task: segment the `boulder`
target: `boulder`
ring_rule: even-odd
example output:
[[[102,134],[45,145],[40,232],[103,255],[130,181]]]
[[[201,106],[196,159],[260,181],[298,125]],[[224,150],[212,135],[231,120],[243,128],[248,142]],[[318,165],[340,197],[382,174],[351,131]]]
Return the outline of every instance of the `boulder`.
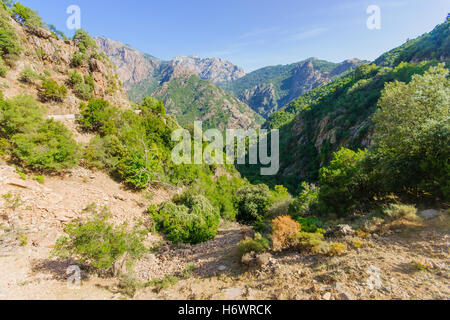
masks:
[[[350,225],[345,224],[341,224],[331,228],[328,230],[327,231],[325,235],[327,237],[332,237],[336,238],[349,236],[354,235],[355,232]]]
[[[439,212],[437,210],[433,209],[426,209],[428,210],[421,211],[419,215],[423,218],[426,219],[431,219],[439,215]]]

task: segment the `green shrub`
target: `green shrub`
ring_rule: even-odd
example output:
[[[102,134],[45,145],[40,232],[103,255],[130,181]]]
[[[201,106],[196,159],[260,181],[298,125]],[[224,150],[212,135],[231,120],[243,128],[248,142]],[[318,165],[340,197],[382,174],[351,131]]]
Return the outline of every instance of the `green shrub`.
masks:
[[[304,181],[301,186],[302,190],[300,194],[290,205],[289,210],[292,216],[296,219],[299,217],[304,217],[312,214],[314,210],[317,206],[319,198],[319,191],[320,189],[313,184],[309,184]]]
[[[86,59],[84,54],[80,53],[78,53],[73,55],[71,65],[74,67],[80,67],[84,64]]]
[[[186,194],[177,199],[177,204],[169,202],[165,202],[159,212],[153,214],[153,218],[157,226],[167,237],[171,242],[199,243],[204,242],[215,237],[219,226],[219,215],[215,209],[206,198],[200,195],[194,195]]]
[[[62,169],[69,168],[77,164],[79,157],[79,147],[73,139],[70,131],[62,124],[49,119],[40,124],[36,131],[21,133],[14,135],[11,139],[14,146],[13,154],[25,165],[35,170],[52,171],[58,171]]]
[[[236,217],[238,221],[245,223],[254,223],[255,221],[262,220],[267,214],[269,208],[271,204],[271,196],[269,188],[266,185],[262,184],[260,185],[252,185],[246,186],[238,190],[236,196],[236,205],[238,212]]]
[[[104,269],[111,269],[115,263],[127,253],[127,259],[133,260],[139,258],[146,250],[142,242],[143,238],[142,234],[134,230],[129,232],[126,225],[115,227],[107,222],[108,215],[105,209],[99,214],[94,207],[94,217],[84,222],[77,222],[69,224],[65,229],[66,236],[62,237],[57,240],[53,254],[63,258],[74,258],[79,259],[81,263],[88,263],[95,268]]]
[[[242,240],[238,245],[238,254],[239,260],[242,260],[242,257],[246,254],[251,252],[255,252],[256,253],[265,251],[270,248],[269,240],[268,240],[260,235],[261,234],[256,233],[254,239],[252,239]]]
[[[65,98],[67,94],[67,90],[65,86],[63,85],[59,86],[57,82],[54,80],[50,78],[45,78],[42,82],[42,87],[40,91],[40,96],[41,98],[44,102],[49,101],[62,102]]]
[[[87,49],[94,48],[94,49],[98,47],[96,43],[93,39],[85,30],[79,29],[75,32],[73,39],[77,45],[80,51],[80,52],[85,53]]]
[[[356,152],[343,148],[335,153],[329,166],[321,169],[319,173],[321,186],[319,196],[319,201],[322,206],[324,211],[334,213],[340,216],[345,216],[350,214],[356,209],[361,200],[369,196],[365,187],[367,178],[362,169],[361,163],[367,155],[367,151],[360,151]]]
[[[383,209],[383,213],[392,220],[396,220],[402,218],[411,221],[416,221],[421,219],[417,216],[417,209],[413,206],[399,203],[397,204],[391,204],[387,206],[387,207]]]
[[[37,12],[28,7],[25,6],[18,2],[15,2],[12,8],[13,17],[19,22],[28,27],[34,28],[38,28],[43,26],[43,23],[40,16],[37,13]]]
[[[44,176],[38,175],[40,176],[34,176],[33,179],[34,180],[41,184],[42,184],[46,181],[45,180]]]
[[[4,10],[0,10],[0,55],[8,65],[11,65],[19,56],[23,49],[20,45],[19,39],[14,29],[9,22],[9,16]]]
[[[324,225],[322,221],[316,217],[309,217],[307,218],[299,217],[295,220],[300,223],[302,231],[310,233],[321,232],[323,232]]]
[[[327,253],[330,248],[328,244],[324,241],[324,237],[323,233],[319,232],[313,233],[303,232],[297,233],[296,245],[300,251],[306,251],[310,252],[314,254],[320,254]]]
[[[450,82],[448,69],[442,64],[436,67],[432,67],[422,75],[414,75],[410,83],[393,82],[386,85],[378,104],[380,108],[372,118],[375,124],[374,145],[369,164],[371,172],[383,193],[408,194],[416,196],[432,196],[447,200],[450,196],[450,165],[448,160],[450,156],[450,107],[448,102],[450,98]]]
[[[84,80],[82,76],[77,70],[73,70],[72,72],[69,72],[68,77],[68,85],[72,88],[77,85],[80,84],[84,83]]]
[[[8,70],[7,66],[6,66],[4,61],[2,57],[0,55],[0,77],[6,77]]]
[[[81,99],[87,101],[93,98],[93,92],[92,87],[87,84],[83,83],[79,83],[74,86],[73,89],[76,96]]]
[[[16,134],[36,131],[39,126],[39,124],[43,122],[43,118],[46,111],[44,106],[41,105],[36,102],[33,97],[25,95],[20,95],[8,100],[4,100],[0,99],[0,136],[10,139]]]
[[[28,67],[26,67],[21,73],[19,79],[21,82],[33,84],[32,83],[39,78],[39,75],[30,68]]]
[[[106,101],[102,99],[91,99],[87,105],[83,103],[80,107],[81,111],[81,116],[80,123],[83,129],[87,131],[96,132],[103,134],[114,133],[113,128],[115,127],[114,120],[113,116],[118,113],[118,109],[112,106]]]

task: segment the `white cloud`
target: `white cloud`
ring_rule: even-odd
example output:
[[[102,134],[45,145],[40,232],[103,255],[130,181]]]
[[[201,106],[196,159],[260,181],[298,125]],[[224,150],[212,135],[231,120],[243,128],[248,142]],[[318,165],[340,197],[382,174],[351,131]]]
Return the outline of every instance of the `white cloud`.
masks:
[[[320,35],[328,31],[328,29],[323,27],[319,27],[321,28],[316,28],[300,32],[292,35],[287,38],[287,40],[292,41],[299,41],[315,37]]]

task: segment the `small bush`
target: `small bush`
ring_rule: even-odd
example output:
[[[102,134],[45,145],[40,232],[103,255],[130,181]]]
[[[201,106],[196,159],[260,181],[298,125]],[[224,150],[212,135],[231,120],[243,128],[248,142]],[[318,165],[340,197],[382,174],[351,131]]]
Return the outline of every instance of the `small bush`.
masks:
[[[421,219],[417,216],[417,210],[414,206],[410,205],[400,204],[390,204],[388,207],[383,210],[384,214],[388,216],[391,220],[395,220],[403,218],[404,219],[411,221],[416,221]]]
[[[78,53],[73,55],[71,65],[76,68],[79,67],[83,66],[86,60],[86,59],[85,55],[81,53]]]
[[[47,78],[42,81],[42,87],[40,91],[40,95],[41,99],[45,102],[49,101],[62,102],[65,98],[67,94],[67,90],[65,86],[63,85],[59,86],[57,82],[51,78]]]
[[[93,91],[91,86],[85,83],[78,83],[80,84],[76,84],[73,88],[75,94],[79,99],[87,101],[93,98]]]
[[[346,253],[347,249],[347,247],[345,244],[337,242],[333,242],[335,243],[332,243],[330,248],[328,252],[326,253],[330,256],[340,256]]]
[[[289,207],[289,210],[292,216],[296,219],[299,217],[303,217],[307,216],[311,214],[315,206],[317,206],[318,201],[319,197],[319,188],[312,184],[308,184],[305,182],[301,184],[302,190],[299,196],[293,201]]]
[[[33,179],[34,180],[41,184],[43,184],[45,182],[45,178],[43,176],[39,175],[40,176],[34,176]]]
[[[2,57],[0,55],[0,77],[4,78],[5,77],[6,77],[8,70],[8,69],[5,63],[4,62]]]
[[[79,84],[84,83],[84,81],[82,75],[77,72],[77,70],[73,70],[75,71],[69,72],[68,77],[69,77],[68,81],[68,85],[73,88],[75,86]]]
[[[313,233],[322,231],[324,227],[324,223],[319,219],[315,217],[305,218],[301,217],[297,218],[297,222],[299,222],[301,226],[301,230],[305,232]]]
[[[155,291],[158,293],[171,287],[171,286],[175,286],[178,282],[178,278],[174,276],[167,275],[162,279],[157,279],[150,281],[145,285],[148,286],[153,286],[155,287]]]
[[[364,242],[360,240],[356,240],[358,239],[354,240],[353,239],[352,246],[353,244],[353,248],[357,249],[361,248],[364,244]]]
[[[272,237],[273,249],[276,251],[280,251],[284,249],[288,249],[294,245],[296,240],[296,235],[300,232],[301,228],[300,224],[292,219],[291,217],[287,216],[281,216],[276,218],[272,222],[272,230],[273,228]]]
[[[238,253],[239,261],[241,261],[242,257],[246,254],[252,252],[259,253],[257,252],[262,252],[266,250],[270,247],[269,242],[268,240],[257,233],[254,238],[255,239],[249,239],[241,241],[238,246]]]
[[[314,233],[301,232],[297,234],[296,245],[297,243],[297,248],[301,251],[306,251],[310,252],[314,254],[322,254],[328,252],[329,248],[328,244],[324,241],[324,237],[323,233],[318,232]]]
[[[236,217],[238,221],[245,223],[253,223],[264,218],[267,214],[269,208],[271,204],[270,195],[271,197],[269,188],[266,185],[263,184],[259,185],[252,185],[246,186],[242,188],[237,191],[236,200],[236,204],[238,212]]]
[[[19,43],[19,39],[16,33],[14,28],[10,25],[9,20],[7,13],[0,9],[0,55],[4,60],[7,64],[11,66],[17,59],[22,51],[23,50]]]
[[[206,198],[200,195],[193,195],[187,194],[177,199],[177,204],[169,202],[164,203],[159,212],[153,213],[153,218],[157,226],[158,230],[162,231],[166,235],[169,240],[176,243],[181,242],[194,244],[204,242],[215,237],[219,226],[220,217],[217,211]]]
[[[78,222],[70,224],[64,229],[67,235],[58,239],[53,252],[54,255],[64,258],[78,258],[81,263],[87,263],[99,269],[111,269],[116,262],[126,254],[129,259],[134,259],[138,258],[146,251],[142,241],[142,235],[135,231],[131,232],[127,231],[126,224],[116,228],[107,222],[107,215],[95,212],[95,217],[90,219],[85,222]]]
[[[94,132],[98,132],[102,134],[115,133],[112,131],[115,126],[113,116],[118,113],[117,108],[111,106],[107,101],[100,99],[91,99],[87,105],[83,103],[80,107],[81,111],[81,116],[80,123],[83,129],[87,131]]]
[[[30,68],[28,67],[26,67],[21,73],[19,79],[22,82],[31,84],[40,77],[39,76],[39,75]]]
[[[49,119],[40,124],[36,131],[21,133],[14,135],[11,140],[14,146],[13,154],[27,166],[37,170],[52,171],[57,171],[71,167],[78,162],[79,154],[79,147],[73,139],[70,131],[62,124]]]

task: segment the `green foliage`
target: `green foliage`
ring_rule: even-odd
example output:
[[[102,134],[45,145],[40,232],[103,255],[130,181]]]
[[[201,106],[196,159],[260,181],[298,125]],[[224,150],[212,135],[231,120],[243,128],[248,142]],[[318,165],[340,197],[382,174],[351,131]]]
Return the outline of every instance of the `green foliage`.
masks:
[[[197,244],[209,240],[215,237],[219,226],[219,215],[217,211],[206,198],[200,195],[192,195],[187,193],[176,199],[176,203],[167,202],[163,204],[159,211],[153,213],[153,218],[159,230],[165,234],[169,240],[176,243],[181,242]]]
[[[146,115],[150,112],[156,114],[160,114],[164,117],[166,115],[166,111],[163,103],[160,101],[152,97],[146,96],[145,96],[142,101],[140,105],[141,111],[142,111],[144,115]]]
[[[221,84],[223,88],[238,97],[245,96],[246,92],[253,90],[256,87],[262,88],[274,92],[272,97],[263,96],[261,97],[257,96],[246,103],[254,110],[265,117],[269,116],[275,111],[289,102],[294,94],[299,91],[298,87],[302,80],[299,76],[298,70],[304,65],[311,62],[315,70],[322,72],[332,72],[338,65],[330,62],[314,59],[309,59],[304,61],[287,65],[270,66],[255,71],[248,74],[243,77],[232,82]],[[310,87],[310,83],[303,85],[306,92]],[[275,117],[288,116],[285,114],[279,114]]]
[[[107,101],[100,99],[94,99],[90,100],[88,104],[82,104],[80,107],[81,111],[81,115],[80,124],[84,130],[93,132],[97,132],[103,135],[106,135],[111,133],[115,133],[114,127],[115,125],[113,116],[118,113],[118,109],[110,105]]]
[[[51,120],[47,120],[39,125],[36,131],[18,134],[14,135],[11,140],[14,145],[13,154],[25,164],[35,170],[56,171],[74,166],[78,162],[79,156],[79,147],[73,139],[71,133],[63,124]]]
[[[85,30],[79,29],[75,32],[73,39],[77,45],[81,53],[85,53],[88,49],[94,49],[98,48],[97,44],[96,43],[93,39]]]
[[[22,82],[31,84],[40,77],[39,76],[39,75],[29,67],[25,67],[27,68],[24,68],[20,75],[19,80]]]
[[[73,55],[71,65],[76,68],[79,67],[83,66],[84,62],[85,64],[86,59],[85,55],[82,53],[78,53]]]
[[[10,100],[0,100],[0,136],[4,139],[8,140],[13,155],[24,165],[36,170],[51,171],[56,171],[73,166],[78,162],[79,152],[79,148],[75,141],[72,139],[70,131],[62,124],[51,120],[44,120],[45,109],[41,106],[30,96],[18,96]]]
[[[45,182],[45,178],[43,176],[39,175],[38,176],[34,176],[33,179],[34,180],[41,184],[43,184]]]
[[[8,69],[2,57],[0,55],[0,77],[6,77],[6,75],[8,71]]]
[[[307,217],[309,218],[298,217],[296,220],[300,223],[301,227],[301,231],[309,233],[314,233],[318,232],[320,233],[324,233],[324,224],[321,220],[316,217]]]
[[[81,263],[88,263],[92,266],[101,269],[110,269],[116,261],[123,257],[126,252],[128,259],[138,259],[146,250],[142,242],[143,240],[142,234],[134,230],[129,232],[126,225],[115,227],[107,222],[107,211],[105,207],[100,213],[94,207],[94,217],[84,222],[75,222],[68,225],[65,229],[66,236],[62,237],[57,240],[53,254],[60,257],[67,258],[71,257],[79,259]]]
[[[9,15],[5,9],[1,8],[0,11],[0,56],[4,59],[6,63],[10,65],[16,60],[23,49],[20,45],[19,39],[14,29],[11,25],[9,19]]]
[[[383,214],[387,216],[390,220],[405,219],[411,221],[417,221],[421,219],[417,216],[417,209],[412,205],[408,205],[400,203],[395,203],[389,205],[384,208],[383,209]]]
[[[251,185],[245,186],[237,191],[236,198],[236,205],[238,212],[236,217],[239,222],[248,223],[253,223],[256,221],[261,220],[267,215],[270,204],[271,206],[270,191],[266,185],[262,184],[260,185]]]
[[[263,237],[258,233],[256,233],[254,239],[252,239],[242,240],[238,245],[238,256],[240,261],[244,255],[251,252],[255,252],[256,253],[265,251],[270,248],[269,240]]]
[[[384,54],[375,61],[376,65],[394,67],[398,65],[402,62],[420,61],[427,60],[440,60],[444,58],[448,64],[449,59],[450,45],[450,22],[448,19],[447,21],[439,25],[432,31],[412,40],[408,40],[405,44],[390,51]]]
[[[235,177],[229,177],[225,175],[218,177],[217,179],[211,176],[212,172],[199,171],[196,175],[198,179],[194,179],[191,187],[190,192],[204,195],[219,212],[222,218],[231,221],[235,220],[236,216],[236,211],[234,204],[236,193],[239,188],[243,187],[245,183],[241,178]]]
[[[309,184],[304,181],[301,186],[302,190],[299,195],[289,206],[289,210],[291,214],[294,218],[301,217],[309,216],[313,211],[315,206],[317,206],[319,197],[319,188],[313,184]]]
[[[12,13],[14,18],[20,23],[21,23],[26,26],[32,28],[39,28],[43,26],[44,24],[42,21],[41,17],[37,14],[37,12],[28,7],[25,6],[18,2],[15,2],[13,6],[12,7]]]
[[[39,93],[40,94],[40,98],[45,102],[50,101],[61,102],[65,99],[67,94],[67,90],[65,86],[63,85],[59,86],[57,82],[53,79],[49,78],[44,78],[42,81],[42,85],[41,89]]]
[[[394,82],[386,85],[379,103],[380,110],[374,115],[373,120],[376,125],[374,139],[375,146],[369,163],[373,170],[373,175],[378,177],[378,181],[383,192],[391,193],[409,192],[415,194],[424,193],[439,197],[450,197],[450,165],[448,161],[450,157],[450,81],[448,77],[448,70],[442,65],[430,68],[423,76],[415,75],[410,83]]]
[[[356,152],[343,148],[334,154],[334,157],[329,166],[321,169],[319,174],[321,186],[319,197],[320,205],[324,206],[321,210],[330,211],[340,216],[346,216],[356,209],[359,201],[368,195],[364,187],[366,183],[367,178],[364,174],[360,164],[364,160],[367,155],[367,151],[360,151]]]

